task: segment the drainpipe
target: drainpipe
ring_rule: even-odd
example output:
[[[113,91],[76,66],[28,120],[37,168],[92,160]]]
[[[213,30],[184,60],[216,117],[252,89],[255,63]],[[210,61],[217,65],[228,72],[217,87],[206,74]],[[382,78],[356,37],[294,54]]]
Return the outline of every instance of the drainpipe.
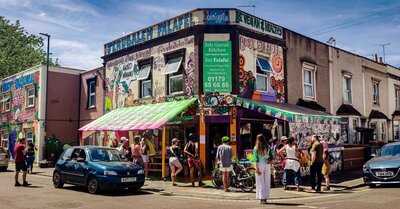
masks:
[[[77,141],[78,143],[76,144],[80,145],[80,131],[79,131],[81,119],[80,116],[81,118],[81,97],[82,79],[82,75],[80,72],[79,77],[79,87],[78,92],[79,90],[78,96],[79,94],[78,101],[78,117],[77,124],[78,122],[77,129],[78,129],[77,132]]]

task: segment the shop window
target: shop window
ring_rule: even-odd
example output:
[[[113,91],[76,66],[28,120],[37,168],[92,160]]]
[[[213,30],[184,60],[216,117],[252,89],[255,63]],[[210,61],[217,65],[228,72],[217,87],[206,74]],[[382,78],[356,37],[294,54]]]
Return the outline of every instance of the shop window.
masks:
[[[316,66],[311,64],[305,63],[303,63],[303,97],[306,99],[310,99],[314,100],[315,98],[315,78]]]
[[[8,133],[6,133],[2,135],[1,144],[2,147],[7,148],[8,148],[8,140],[9,136]]]
[[[88,90],[87,95],[87,108],[94,108],[96,105],[96,76],[95,78],[89,79],[87,81],[87,86]]]
[[[395,106],[396,110],[400,110],[400,86],[395,86]]]
[[[372,80],[373,88],[373,103],[374,105],[378,105],[380,104],[379,100],[380,96],[380,92],[379,87],[380,82],[376,80]]]
[[[138,76],[138,78],[140,85],[140,98],[143,98],[152,97],[152,81],[151,64],[147,64],[145,65],[141,65],[140,68]]]
[[[33,86],[31,86],[26,88],[26,107],[31,108],[29,107],[34,107],[35,105],[35,90]]]
[[[346,104],[352,104],[352,79],[350,75],[344,75],[343,78],[343,102]]]
[[[32,130],[27,130],[25,135],[26,137],[27,142],[31,142],[34,143],[34,138]]]
[[[258,57],[256,61],[256,90],[263,91],[268,91],[268,87],[270,86],[270,80],[269,82],[271,70],[271,66],[268,59],[263,57]]]
[[[167,91],[168,95],[178,95],[183,93],[184,82],[183,81],[183,67],[182,65],[183,61],[183,57],[182,53],[179,53],[179,55],[173,55],[167,58],[165,70],[164,74],[165,73],[167,76]]]

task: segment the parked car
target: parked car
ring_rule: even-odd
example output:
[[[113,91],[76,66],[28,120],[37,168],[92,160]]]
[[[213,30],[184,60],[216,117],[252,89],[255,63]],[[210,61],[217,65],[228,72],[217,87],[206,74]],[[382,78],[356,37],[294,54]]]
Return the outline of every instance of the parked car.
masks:
[[[364,183],[370,186],[370,187],[374,187],[379,184],[400,184],[400,142],[396,142],[394,143],[386,144],[377,152],[376,156],[367,162],[363,167]]]
[[[138,191],[144,184],[145,179],[143,167],[132,163],[124,161],[121,157],[119,151],[115,149],[102,147],[90,146],[82,146],[80,147],[71,147],[64,151],[61,155],[55,166],[55,169],[53,175],[53,183],[56,188],[63,188],[64,183],[87,187],[88,192],[93,194],[97,193],[101,190],[127,188],[132,191]]]
[[[9,160],[9,156],[7,151],[4,147],[0,147],[0,171],[7,171],[8,167]]]

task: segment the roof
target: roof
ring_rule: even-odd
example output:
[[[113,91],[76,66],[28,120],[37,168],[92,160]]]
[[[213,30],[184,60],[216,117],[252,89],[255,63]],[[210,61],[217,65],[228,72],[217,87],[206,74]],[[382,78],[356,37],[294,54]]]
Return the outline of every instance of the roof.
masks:
[[[336,112],[336,115],[347,115],[362,116],[360,112],[353,107],[352,105],[348,104],[342,104],[338,109]]]
[[[97,119],[79,129],[79,131],[121,131],[142,130],[146,130],[157,129],[164,125],[197,101],[196,97],[190,99],[152,104],[143,105],[131,107],[120,108],[113,110],[109,112]]]
[[[389,118],[383,113],[377,110],[371,110],[370,114],[369,115],[369,119],[384,119],[389,120]]]
[[[318,111],[325,112],[326,110],[327,109],[315,101],[312,101],[304,100],[300,98],[296,104],[296,105],[311,109]]]

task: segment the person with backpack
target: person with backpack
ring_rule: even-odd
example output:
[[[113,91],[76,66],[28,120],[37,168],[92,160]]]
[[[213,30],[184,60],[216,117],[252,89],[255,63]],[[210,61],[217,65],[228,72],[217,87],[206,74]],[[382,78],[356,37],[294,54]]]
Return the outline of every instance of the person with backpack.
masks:
[[[293,182],[296,186],[298,192],[300,189],[300,167],[299,158],[300,154],[298,150],[298,148],[294,141],[294,137],[289,137],[287,140],[287,144],[283,146],[279,151],[278,149],[278,154],[284,154],[285,158],[284,175],[282,182],[284,186],[284,189],[287,190],[287,186],[293,184]]]
[[[203,185],[202,180],[202,167],[200,159],[199,160],[198,150],[195,143],[194,135],[191,132],[188,137],[188,142],[185,146],[184,151],[185,156],[186,154],[189,169],[190,173],[190,177],[192,184],[193,188],[195,185],[195,181],[194,174],[195,176],[195,171],[197,171],[197,175],[200,188]]]
[[[182,156],[180,147],[179,146],[179,141],[177,138],[173,138],[175,139],[172,139],[172,144],[169,149],[170,154],[169,163],[171,174],[172,185],[175,186],[177,186],[176,181],[176,177],[183,169],[183,167],[180,161],[181,156]]]
[[[232,170],[232,148],[229,144],[230,139],[227,135],[221,138],[222,144],[218,146],[216,157],[217,163],[218,161],[220,165],[220,169],[223,175],[223,182],[224,190],[225,192],[229,192],[230,180],[230,175],[229,175]]]
[[[36,148],[34,144],[30,141],[28,144],[28,147],[26,151],[26,158],[27,172],[32,174],[33,170],[33,166],[35,158],[35,152]]]

